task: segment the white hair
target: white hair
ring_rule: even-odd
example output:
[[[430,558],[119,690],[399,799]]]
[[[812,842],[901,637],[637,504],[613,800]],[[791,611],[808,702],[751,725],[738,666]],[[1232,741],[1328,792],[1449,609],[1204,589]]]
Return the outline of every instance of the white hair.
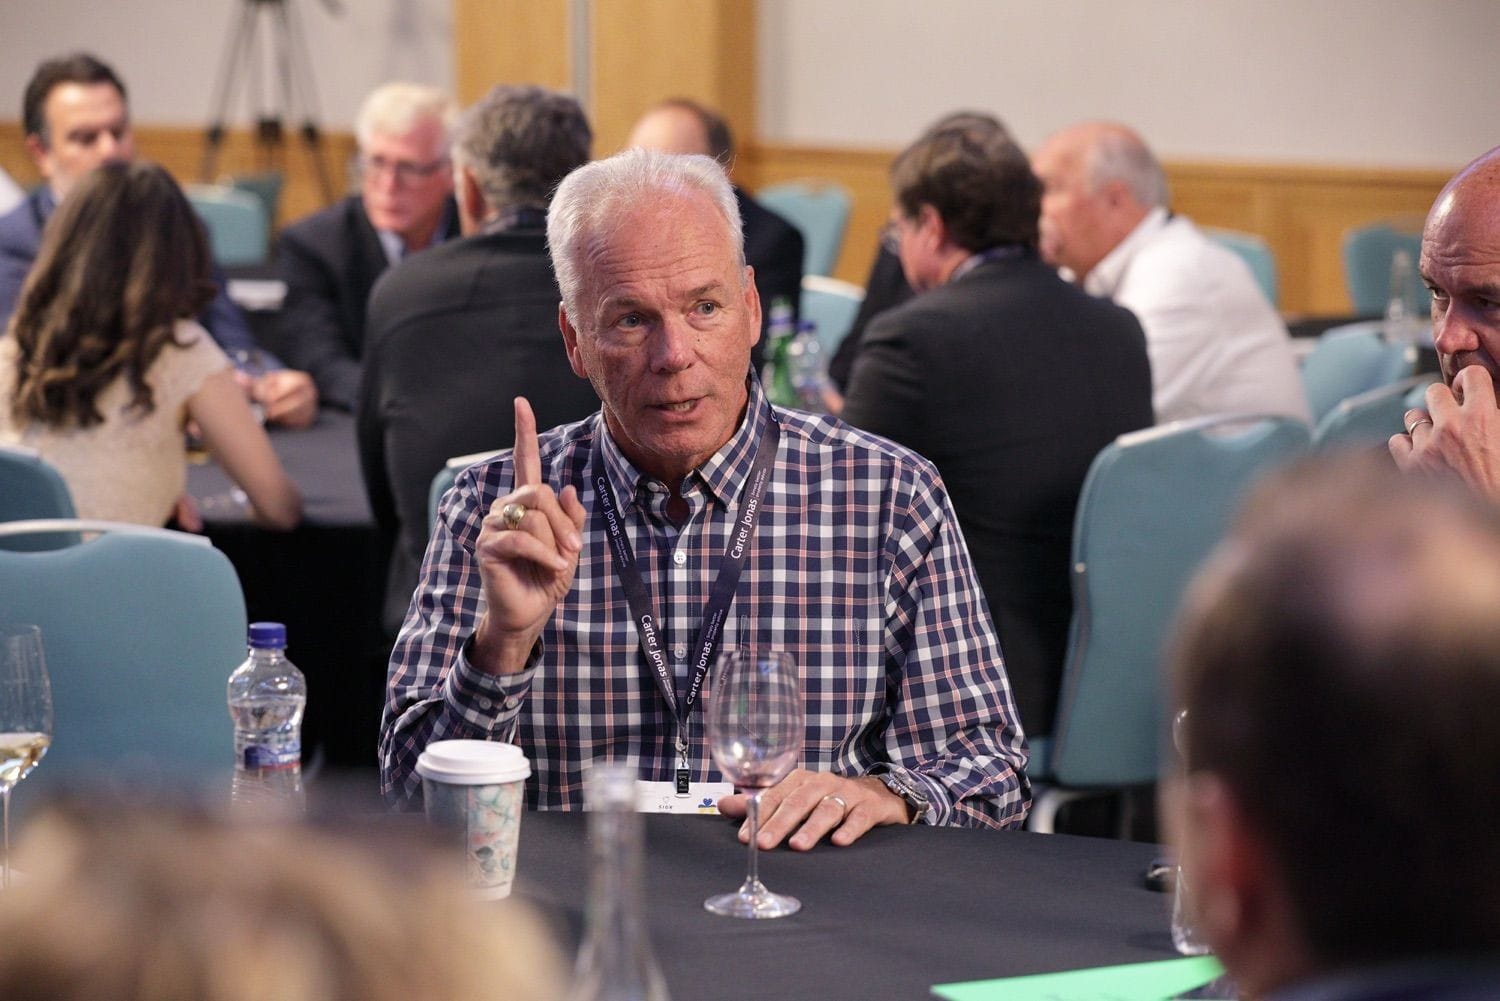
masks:
[[[579,309],[584,283],[584,256],[618,227],[621,219],[637,207],[666,198],[697,193],[708,197],[724,220],[735,252],[738,270],[743,276],[744,264],[742,223],[735,193],[721,165],[709,156],[668,154],[636,147],[576,169],[563,180],[553,198],[547,219],[547,241],[554,270],[567,311],[575,323],[586,314]],[[674,234],[662,233],[662,240],[671,240]]]
[[[1146,207],[1165,206],[1169,198],[1167,180],[1159,162],[1149,148],[1135,135],[1124,129],[1108,129],[1095,138],[1088,155],[1088,174],[1091,189],[1097,190],[1103,185],[1112,181],[1120,181],[1138,202]]]
[[[374,134],[401,135],[410,131],[424,121],[432,121],[441,126],[440,153],[447,155],[459,108],[442,89],[430,85],[402,82],[395,82],[380,86],[368,95],[359,109],[355,124],[357,141],[362,150],[367,148]]]

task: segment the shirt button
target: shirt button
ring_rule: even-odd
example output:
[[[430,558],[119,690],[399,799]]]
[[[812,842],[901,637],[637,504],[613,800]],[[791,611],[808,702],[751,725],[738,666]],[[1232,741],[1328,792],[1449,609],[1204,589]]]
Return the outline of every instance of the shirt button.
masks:
[[[509,709],[514,709],[520,705],[520,699],[516,696],[511,696],[506,699],[504,703],[504,708]]]
[[[672,559],[675,565],[680,566],[678,567],[685,565],[687,558],[685,551],[679,549],[673,553]]]
[[[673,648],[673,654],[674,658],[680,661],[686,659],[687,651],[685,645],[679,644]]]
[[[481,709],[488,710],[492,707],[493,703],[489,698],[479,698],[479,705]]]

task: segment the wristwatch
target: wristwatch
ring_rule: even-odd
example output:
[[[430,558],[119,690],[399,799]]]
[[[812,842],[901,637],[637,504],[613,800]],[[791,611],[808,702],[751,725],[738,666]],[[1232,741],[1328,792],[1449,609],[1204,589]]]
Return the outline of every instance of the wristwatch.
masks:
[[[926,788],[904,771],[890,771],[881,773],[876,776],[889,789],[905,801],[911,811],[910,824],[919,824],[930,810],[930,802]]]

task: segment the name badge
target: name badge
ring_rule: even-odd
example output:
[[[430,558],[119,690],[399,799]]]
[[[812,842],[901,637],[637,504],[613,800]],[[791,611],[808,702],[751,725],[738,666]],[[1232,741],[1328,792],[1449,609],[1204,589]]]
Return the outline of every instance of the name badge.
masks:
[[[690,782],[686,793],[679,793],[675,781],[641,781],[637,782],[636,808],[637,812],[718,815],[717,802],[719,798],[734,793],[732,784],[725,782]]]

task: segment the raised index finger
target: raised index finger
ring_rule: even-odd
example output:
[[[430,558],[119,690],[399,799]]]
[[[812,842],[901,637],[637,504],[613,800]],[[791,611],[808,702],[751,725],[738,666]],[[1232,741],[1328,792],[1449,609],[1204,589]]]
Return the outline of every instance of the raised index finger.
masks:
[[[528,400],[522,396],[514,398],[515,443],[513,453],[514,482],[513,489],[517,490],[526,485],[537,484],[542,482],[536,421]]]

